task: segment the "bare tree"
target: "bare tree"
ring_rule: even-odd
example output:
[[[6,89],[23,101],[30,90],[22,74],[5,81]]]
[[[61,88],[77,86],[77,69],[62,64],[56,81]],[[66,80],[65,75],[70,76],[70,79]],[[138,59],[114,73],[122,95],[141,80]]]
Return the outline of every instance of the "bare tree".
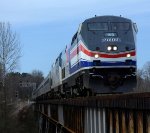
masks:
[[[10,23],[0,22],[0,65],[2,70],[2,74],[0,75],[2,75],[1,80],[3,88],[4,94],[4,107],[5,125],[6,127],[6,110],[7,102],[6,91],[7,93],[5,86],[5,78],[7,73],[14,70],[16,67],[19,59],[21,55],[21,49],[19,40],[16,33],[12,31]],[[5,126],[4,132],[6,133],[7,131],[6,132],[6,128]]]
[[[16,33],[12,31],[10,23],[8,23],[0,22],[0,63],[2,70],[2,78],[1,76],[2,84],[3,88],[4,88],[6,87],[4,87],[5,85],[5,81],[6,73],[12,71],[16,68],[18,61],[21,55],[21,49],[20,45],[19,40]],[[6,97],[6,90],[5,88],[4,90],[4,94],[5,96]],[[5,100],[7,99],[5,98]]]
[[[144,68],[143,72],[144,70],[144,75],[143,73],[144,78],[150,81],[150,62],[147,62],[144,66],[143,70]]]
[[[144,90],[144,85],[143,87],[144,82],[143,75],[143,70],[139,69],[138,68],[137,75],[137,87],[136,91],[141,92]]]
[[[137,87],[137,91],[138,91],[142,92],[147,91],[145,92],[150,91],[150,62],[146,62],[148,63],[145,63],[144,67],[140,70],[138,70],[137,75],[137,82],[138,80],[137,84],[138,82]]]
[[[39,77],[43,77],[43,72],[39,70],[33,70],[31,74],[33,75],[31,76]]]
[[[150,91],[150,62],[148,62],[144,65],[143,70],[144,83],[145,89],[146,91]]]
[[[43,76],[43,72],[39,70],[33,70],[31,74],[34,82],[36,83],[36,86],[37,88],[39,84],[43,81],[44,77]]]
[[[1,21],[0,26],[0,62],[2,66],[2,70],[5,71],[2,73],[6,73],[14,70],[16,67],[18,63],[18,59],[20,58],[21,54],[21,49],[19,40],[16,33],[12,31],[10,23],[2,23]]]

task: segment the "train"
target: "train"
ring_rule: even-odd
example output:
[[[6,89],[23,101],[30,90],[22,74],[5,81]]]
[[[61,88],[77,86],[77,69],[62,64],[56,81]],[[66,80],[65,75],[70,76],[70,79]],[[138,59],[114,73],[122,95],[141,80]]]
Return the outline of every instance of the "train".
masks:
[[[33,90],[32,99],[45,98],[62,98],[82,96],[91,96],[99,94],[116,93],[125,93],[134,91],[136,87],[137,82],[136,77],[137,70],[136,51],[136,35],[138,31],[137,25],[130,19],[119,16],[105,15],[107,16],[97,16],[87,19],[79,25],[79,27],[77,31],[72,38],[70,45],[66,45],[63,51],[60,53],[51,67],[48,75],[39,86],[39,87]]]

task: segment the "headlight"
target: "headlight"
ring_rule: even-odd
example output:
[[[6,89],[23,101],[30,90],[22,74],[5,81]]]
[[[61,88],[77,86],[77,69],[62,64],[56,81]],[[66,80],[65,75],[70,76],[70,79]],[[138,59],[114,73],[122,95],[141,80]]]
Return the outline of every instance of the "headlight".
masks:
[[[117,46],[113,46],[113,50],[116,51],[118,49]]]
[[[95,58],[98,58],[100,56],[97,54],[95,54]]]
[[[108,51],[111,51],[112,49],[111,45],[110,47],[109,45],[107,48]]]
[[[131,57],[131,54],[127,54],[126,57],[129,57],[127,58]]]

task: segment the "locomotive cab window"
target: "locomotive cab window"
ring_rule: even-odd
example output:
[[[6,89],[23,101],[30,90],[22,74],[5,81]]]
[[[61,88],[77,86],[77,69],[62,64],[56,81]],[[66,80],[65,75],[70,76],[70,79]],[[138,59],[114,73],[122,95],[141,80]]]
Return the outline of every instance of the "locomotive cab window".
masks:
[[[98,23],[88,23],[88,30],[93,31],[104,31],[108,30],[108,23],[104,22],[98,22],[100,23],[96,22]]]
[[[133,26],[136,33],[138,32],[138,29],[136,23],[133,23]]]
[[[77,32],[76,32],[72,39],[71,46],[73,44],[77,37]]]
[[[111,26],[112,30],[129,30],[130,28],[130,23],[125,22],[127,23],[123,22],[124,23],[120,22],[113,22],[115,23],[111,23]]]
[[[61,68],[62,64],[62,53],[60,53],[59,58],[59,65]]]

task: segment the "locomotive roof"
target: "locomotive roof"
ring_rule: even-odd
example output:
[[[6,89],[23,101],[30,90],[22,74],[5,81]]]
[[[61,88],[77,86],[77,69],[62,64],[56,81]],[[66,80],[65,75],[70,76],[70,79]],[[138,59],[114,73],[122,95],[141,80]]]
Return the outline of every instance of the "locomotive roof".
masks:
[[[106,21],[117,22],[115,21],[119,22],[117,21],[124,22],[131,22],[131,20],[127,18],[125,18],[121,16],[111,16],[107,15],[109,16],[105,15],[107,16],[96,16],[92,18],[87,19],[82,23],[95,22],[106,22],[104,21],[108,22]]]

